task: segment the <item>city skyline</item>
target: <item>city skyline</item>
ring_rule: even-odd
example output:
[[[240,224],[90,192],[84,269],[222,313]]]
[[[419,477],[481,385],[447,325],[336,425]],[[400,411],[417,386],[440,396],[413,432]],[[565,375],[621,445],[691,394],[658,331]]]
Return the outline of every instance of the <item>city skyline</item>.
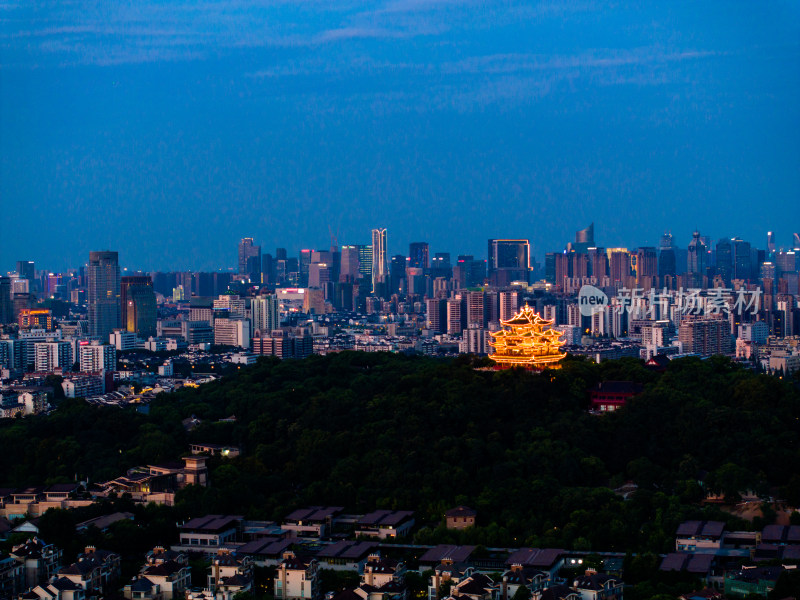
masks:
[[[112,247],[121,257],[120,268],[122,272],[191,271],[221,271],[240,272],[240,258],[237,251],[243,241],[257,242],[262,254],[274,254],[277,248],[287,249],[287,256],[297,258],[302,250],[317,250],[326,251],[330,249],[330,236],[327,245],[300,244],[295,251],[278,241],[273,246],[251,232],[247,236],[233,239],[227,253],[229,256],[216,263],[212,260],[203,258],[200,267],[182,262],[179,257],[165,257],[161,267],[148,268],[129,262],[127,258],[129,253],[124,243]],[[691,245],[694,231],[699,231],[700,235],[711,240],[711,246],[707,250],[715,252],[718,241],[740,239],[750,243],[753,248],[768,250],[768,239],[774,239],[776,250],[795,250],[797,233],[790,231],[792,225],[787,226],[785,235],[776,229],[767,230],[758,238],[749,238],[741,234],[715,235],[696,228],[687,229],[686,240],[683,244],[680,235],[673,232],[663,232],[648,237],[647,243],[641,242],[624,244],[615,239],[610,240],[603,234],[603,223],[592,222],[597,232],[595,247],[604,248],[624,247],[628,250],[651,246],[659,249],[661,239],[666,233],[671,234],[674,248],[685,250]],[[488,259],[486,242],[494,238],[483,238],[474,252],[469,252],[463,246],[443,247],[435,241],[419,239],[412,234],[407,243],[397,242],[390,227],[386,227],[389,237],[387,244],[387,256],[402,255],[408,259],[411,244],[428,243],[431,258],[436,253],[450,253],[453,261],[458,254],[475,256],[479,260]],[[10,256],[0,268],[0,273],[15,273],[14,266],[21,262],[33,262],[37,270],[61,272],[89,264],[85,256],[64,263],[61,271],[51,268],[29,254],[23,258]],[[576,226],[571,232],[566,232],[562,244],[551,248],[544,248],[533,238],[520,237],[530,242],[530,260],[543,265],[546,254],[564,251],[569,244],[574,244],[575,234],[583,229]],[[357,241],[345,240],[344,236],[338,235],[338,248],[360,244],[370,247],[371,229]],[[96,246],[90,252],[98,251]],[[320,231],[320,239],[324,237]]]

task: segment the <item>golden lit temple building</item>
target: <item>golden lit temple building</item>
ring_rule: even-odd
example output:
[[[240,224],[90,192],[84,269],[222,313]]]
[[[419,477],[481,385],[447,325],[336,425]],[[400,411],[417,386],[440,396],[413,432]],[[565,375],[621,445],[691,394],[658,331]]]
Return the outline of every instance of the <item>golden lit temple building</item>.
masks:
[[[489,343],[494,351],[489,357],[501,367],[518,366],[537,369],[550,368],[558,368],[558,362],[565,357],[566,353],[561,351],[561,347],[565,342],[560,339],[563,333],[551,328],[553,321],[544,319],[526,304],[520,311],[508,320],[500,320],[503,327],[500,331],[490,333],[493,339]]]

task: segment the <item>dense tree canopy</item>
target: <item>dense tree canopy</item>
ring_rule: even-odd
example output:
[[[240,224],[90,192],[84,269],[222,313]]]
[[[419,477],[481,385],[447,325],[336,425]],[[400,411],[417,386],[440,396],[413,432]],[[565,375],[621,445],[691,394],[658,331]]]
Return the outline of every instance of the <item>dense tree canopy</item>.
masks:
[[[298,361],[267,359],[220,381],[158,397],[147,416],[131,410],[93,407],[79,401],[65,401],[53,415],[0,424],[0,483],[7,485],[41,484],[85,476],[97,481],[116,476],[129,466],[178,458],[191,441],[240,445],[244,453],[237,459],[211,461],[211,488],[188,488],[179,494],[178,512],[188,516],[220,511],[262,518],[282,518],[291,508],[316,502],[362,512],[377,508],[413,509],[427,526],[416,534],[419,542],[449,541],[499,546],[534,545],[583,549],[663,552],[671,547],[676,524],[689,517],[733,519],[729,514],[698,504],[705,494],[700,483],[732,498],[744,489],[783,495],[796,506],[800,501],[798,426],[800,395],[791,382],[746,371],[723,358],[675,360],[664,374],[653,373],[637,360],[608,361],[599,365],[580,359],[567,359],[561,370],[539,374],[518,370],[478,370],[468,356],[448,361],[417,356],[348,352]],[[603,380],[629,380],[644,384],[644,392],[616,414],[588,415],[588,389]],[[438,527],[443,511],[461,502],[477,509],[479,526],[459,533]],[[640,486],[628,501],[611,491],[629,479]],[[180,422],[193,414],[203,424],[187,433]]]

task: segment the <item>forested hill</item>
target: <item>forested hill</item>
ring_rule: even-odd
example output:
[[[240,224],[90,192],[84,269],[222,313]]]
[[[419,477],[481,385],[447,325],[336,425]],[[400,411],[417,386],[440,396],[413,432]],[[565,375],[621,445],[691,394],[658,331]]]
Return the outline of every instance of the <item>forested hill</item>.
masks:
[[[178,510],[187,515],[222,512],[281,519],[290,509],[309,504],[341,505],[359,513],[377,508],[416,509],[420,521],[438,522],[444,510],[462,502],[478,510],[480,527],[451,541],[611,550],[668,550],[676,524],[687,517],[721,517],[719,509],[701,508],[698,474],[705,474],[705,486],[732,495],[745,488],[780,494],[796,506],[800,503],[799,392],[791,382],[742,370],[720,356],[704,361],[690,358],[673,361],[664,375],[648,371],[639,360],[608,361],[600,365],[569,358],[561,370],[548,373],[476,370],[467,356],[451,361],[389,354],[347,352],[297,361],[265,359],[228,379],[159,397],[148,416],[70,401],[48,418],[27,419],[0,426],[0,485],[20,485],[88,475],[96,480],[116,476],[127,466],[179,457],[191,441],[240,445],[244,452],[240,458],[212,463],[211,489],[187,489],[180,494]],[[629,380],[645,384],[644,393],[616,414],[597,416],[586,414],[590,388],[602,380]],[[641,487],[628,501],[610,491],[630,479]],[[449,533],[429,529],[417,534],[417,541],[443,541]],[[188,434],[180,422],[192,414],[203,423]],[[218,422],[233,415],[236,422]]]

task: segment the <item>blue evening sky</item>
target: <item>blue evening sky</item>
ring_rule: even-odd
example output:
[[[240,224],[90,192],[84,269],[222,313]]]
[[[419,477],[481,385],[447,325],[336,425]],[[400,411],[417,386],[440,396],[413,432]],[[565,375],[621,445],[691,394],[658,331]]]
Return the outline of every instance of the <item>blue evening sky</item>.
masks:
[[[767,230],[775,230],[779,247],[800,229],[800,2],[621,2],[475,2],[450,0],[301,1],[207,0],[0,0],[0,271],[13,269],[15,260],[33,259],[40,268],[56,270],[85,263],[90,249],[118,249],[122,266],[145,269],[208,269],[235,265],[237,239],[252,235],[265,251],[330,246],[329,226],[341,243],[368,243],[371,227],[387,227],[389,252],[407,254],[409,241],[429,241],[433,251],[484,255],[488,237],[530,237],[536,257],[561,248],[593,220],[599,246],[655,245],[666,230],[684,247],[695,227],[714,238],[738,235],[764,248]]]

